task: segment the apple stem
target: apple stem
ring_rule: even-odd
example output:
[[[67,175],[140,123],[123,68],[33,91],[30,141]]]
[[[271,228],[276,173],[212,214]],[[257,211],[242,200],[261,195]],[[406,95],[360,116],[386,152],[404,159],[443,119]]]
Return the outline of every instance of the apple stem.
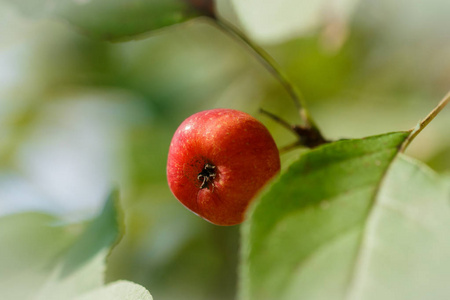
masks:
[[[328,143],[331,141],[326,140],[315,127],[309,127],[298,125],[291,125],[286,121],[275,115],[263,109],[260,109],[260,112],[266,115],[296,135],[299,140],[294,143],[284,147],[280,149],[280,152],[286,152],[296,147],[301,146],[312,148],[319,146],[326,143]]]
[[[413,128],[409,130],[410,132],[409,136],[406,139],[403,143],[400,149],[400,152],[404,152],[409,145],[422,130],[437,116],[440,112],[450,101],[450,90],[433,110],[420,122]]]
[[[303,145],[299,142],[301,141],[297,141],[295,142],[290,144],[282,147],[282,148],[279,149],[280,154],[283,154],[300,147]]]
[[[286,121],[282,119],[276,115],[261,108],[260,107],[259,112],[266,115],[284,127],[295,134],[296,134],[295,129],[294,131],[293,126]]]
[[[300,116],[306,127],[313,128],[318,132],[319,131],[315,123],[312,119],[306,107],[304,99],[301,93],[298,89],[281,69],[275,60],[262,48],[251,41],[247,36],[234,26],[226,21],[217,18],[213,19],[220,29],[246,47],[255,57],[281,84],[290,96],[299,112]]]

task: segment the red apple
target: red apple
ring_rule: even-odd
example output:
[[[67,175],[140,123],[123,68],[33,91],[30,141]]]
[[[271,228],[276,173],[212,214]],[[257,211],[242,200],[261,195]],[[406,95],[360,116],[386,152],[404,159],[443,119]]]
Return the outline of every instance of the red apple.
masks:
[[[280,159],[278,150],[272,136],[263,124],[248,114],[233,109],[214,109],[196,113],[185,120],[176,131],[171,142],[168,156],[167,169],[168,184],[173,194],[182,204],[195,213],[213,224],[222,225],[234,225],[242,222],[248,205],[262,187],[280,171]]]

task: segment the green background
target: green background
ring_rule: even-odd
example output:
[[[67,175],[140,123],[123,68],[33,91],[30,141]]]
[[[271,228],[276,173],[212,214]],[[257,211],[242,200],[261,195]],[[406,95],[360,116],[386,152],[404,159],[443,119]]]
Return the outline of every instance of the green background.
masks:
[[[111,189],[118,187],[125,213],[126,234],[108,258],[107,281],[126,279],[145,286],[156,299],[232,299],[236,293],[238,268],[239,227],[217,227],[206,222],[186,210],[170,193],[165,178],[166,155],[172,134],[184,119],[197,111],[220,107],[239,109],[254,115],[268,127],[280,147],[295,141],[292,134],[257,112],[260,106],[293,123],[300,122],[291,100],[275,79],[244,49],[205,19],[193,20],[141,36],[141,27],[131,32],[140,34],[124,44],[104,41],[105,35],[86,31],[70,24],[79,19],[64,19],[64,13],[39,6],[26,10],[27,2],[0,1],[0,215],[32,210],[57,214],[65,221],[84,220],[98,213]],[[246,7],[219,4],[219,13],[241,27],[273,56],[303,93],[311,113],[326,137],[330,139],[353,138],[410,129],[433,108],[448,89],[450,63],[449,20],[444,13],[450,9],[446,1],[382,1],[377,3],[367,0],[356,3],[350,15],[338,23],[328,23],[318,14],[316,26],[281,39],[262,38],[245,26]],[[440,173],[450,170],[450,112],[447,108],[412,144],[406,153],[425,162]],[[94,28],[109,29],[110,21],[100,10]],[[282,156],[283,170],[304,150],[297,150]],[[145,29],[151,29],[152,23],[137,23]],[[329,24],[342,31],[326,31]],[[129,30],[117,34],[130,39]]]

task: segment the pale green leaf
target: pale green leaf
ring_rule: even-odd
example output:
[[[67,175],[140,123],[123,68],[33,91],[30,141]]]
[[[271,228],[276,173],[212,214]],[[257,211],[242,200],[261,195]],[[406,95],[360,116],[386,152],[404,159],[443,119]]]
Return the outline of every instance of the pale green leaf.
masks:
[[[435,299],[450,299],[450,289],[448,283],[450,276],[450,205],[450,190],[445,180],[422,163],[402,155],[393,163],[383,181],[376,198],[375,203],[365,223],[363,234],[358,247],[358,251],[347,288],[346,299],[365,299],[369,300],[382,299],[408,300]]]
[[[32,213],[13,215],[0,219],[0,239],[3,243],[0,252],[0,299],[19,299],[24,300],[31,299],[35,300],[68,299],[104,285],[105,260],[112,246],[120,236],[118,213],[116,206],[116,198],[113,194],[108,200],[101,214],[88,225],[70,225],[62,226],[55,217],[42,214]]]
[[[147,290],[141,286],[131,282],[125,281],[118,281],[107,285],[103,287],[90,292],[73,300],[152,300],[153,298]]]
[[[333,26],[336,29],[335,34],[339,34],[339,27],[345,26],[358,1],[356,0],[331,1],[321,0],[302,1],[294,0],[281,0],[277,1],[267,0],[232,0],[235,10],[244,29],[248,34],[259,42],[268,43],[277,43],[300,36],[302,36],[327,25]]]

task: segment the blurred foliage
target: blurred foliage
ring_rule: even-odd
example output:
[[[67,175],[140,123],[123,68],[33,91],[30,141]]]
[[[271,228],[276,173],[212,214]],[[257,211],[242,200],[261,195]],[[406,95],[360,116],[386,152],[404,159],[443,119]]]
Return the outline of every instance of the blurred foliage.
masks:
[[[49,215],[36,213],[26,213],[8,216],[0,220],[0,237],[4,244],[0,251],[0,270],[0,295],[2,299],[71,299],[93,290],[102,288],[106,258],[112,246],[120,240],[122,222],[119,211],[117,194],[113,193],[108,199],[100,215],[88,224],[58,224],[59,220]]]
[[[360,0],[345,0],[337,2],[322,0],[307,1],[287,0],[280,0],[276,1],[266,0],[250,0],[244,1],[232,0],[234,10],[243,27],[251,37],[262,43],[278,43],[307,34],[310,34],[318,30],[322,30],[327,40],[327,46],[331,48],[340,47],[347,34],[347,25],[353,12],[359,1]]]
[[[133,299],[142,300],[151,300],[153,299],[148,291],[143,287],[131,282],[125,281],[119,281],[106,285],[105,287],[97,289],[81,296],[76,298],[76,300],[97,300],[101,299],[114,300],[129,300]]]
[[[77,28],[81,33],[86,34],[94,38],[104,40],[125,40],[135,38],[144,33],[186,21],[190,19],[204,15],[209,15],[212,13],[208,9],[212,5],[209,0],[200,1],[176,0],[154,0],[150,1],[138,0],[121,0],[117,1],[99,0],[55,0],[46,1],[38,0],[19,0],[15,1],[1,0],[7,3],[9,2],[18,8],[27,15],[35,17],[45,17],[56,18],[67,22]]]
[[[196,111],[218,107],[234,108],[251,113],[267,125],[280,147],[293,141],[295,136],[256,111],[262,107],[294,123],[300,122],[290,99],[273,77],[237,44],[214,27],[211,22],[200,20],[151,34],[145,39],[117,44],[92,39],[57,19],[29,18],[7,2],[0,2],[0,215],[31,210],[51,212],[71,221],[90,217],[100,209],[104,197],[114,184],[120,187],[126,214],[126,236],[109,257],[108,280],[126,279],[143,285],[158,299],[231,299],[236,293],[239,227],[218,227],[205,222],[182,207],[169,192],[165,177],[166,156],[171,137],[180,122]],[[355,7],[344,32],[330,30],[321,24],[300,35],[287,35],[281,40],[265,40],[265,47],[301,88],[313,115],[326,137],[334,139],[356,137],[411,128],[431,110],[448,89],[450,42],[448,35],[450,3],[444,0],[420,1],[377,1],[361,0]],[[450,146],[450,112],[447,108],[413,143],[407,152],[444,172],[450,169],[448,150]],[[244,24],[245,15],[227,7],[222,16]],[[287,166],[303,149],[282,155],[283,167]],[[39,12],[36,7],[29,7],[32,13]]]

